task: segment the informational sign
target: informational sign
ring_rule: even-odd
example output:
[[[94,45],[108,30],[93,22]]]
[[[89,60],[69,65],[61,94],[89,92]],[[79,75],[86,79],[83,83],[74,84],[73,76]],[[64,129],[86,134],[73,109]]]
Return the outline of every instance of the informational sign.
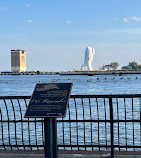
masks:
[[[65,117],[67,107],[69,100],[70,95],[72,87],[72,83],[44,83],[46,84],[40,83],[42,84],[36,84],[34,91],[32,95],[28,106],[26,111],[25,116],[27,118],[32,117],[30,118],[43,117]]]

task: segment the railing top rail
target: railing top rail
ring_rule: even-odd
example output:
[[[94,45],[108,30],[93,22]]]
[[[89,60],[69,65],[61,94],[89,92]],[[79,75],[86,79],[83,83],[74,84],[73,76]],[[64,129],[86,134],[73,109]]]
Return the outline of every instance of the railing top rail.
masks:
[[[70,98],[133,98],[138,97],[136,98],[141,97],[141,94],[107,94],[105,95],[71,95]]]
[[[140,98],[141,96],[141,94],[107,94],[109,95],[105,94],[107,95],[71,95],[70,98]],[[32,97],[30,96],[0,96],[0,99],[29,99]]]
[[[30,99],[32,97],[30,96],[0,96],[0,99]]]

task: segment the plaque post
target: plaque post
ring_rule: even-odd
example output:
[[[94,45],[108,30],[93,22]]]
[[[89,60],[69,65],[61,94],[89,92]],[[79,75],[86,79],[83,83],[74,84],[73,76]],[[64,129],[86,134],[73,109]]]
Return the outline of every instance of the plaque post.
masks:
[[[53,131],[53,147],[54,151],[53,149],[54,157],[52,158],[58,158],[58,149],[57,136],[57,119],[56,118],[52,118],[52,121],[53,125],[52,123],[53,127],[52,125],[53,129],[52,127]]]
[[[45,142],[45,158],[58,158],[58,153],[57,138],[57,127],[56,118],[44,118],[44,126]]]

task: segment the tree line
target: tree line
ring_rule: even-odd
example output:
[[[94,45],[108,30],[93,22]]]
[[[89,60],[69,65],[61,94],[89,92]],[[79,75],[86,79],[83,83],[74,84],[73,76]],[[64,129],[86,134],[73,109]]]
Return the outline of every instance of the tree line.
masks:
[[[141,70],[141,65],[136,62],[137,61],[131,61],[133,62],[129,62],[128,65],[121,67],[121,69],[126,70]],[[112,62],[109,64],[104,65],[98,69],[102,70],[117,70],[117,69],[119,65],[119,63],[117,62]]]
[[[119,64],[118,62],[111,62],[110,64],[104,65],[98,69],[103,70],[112,70],[110,69],[115,70],[118,68]]]
[[[141,65],[134,61],[133,62],[129,62],[127,66],[124,66],[120,69],[127,69],[130,70],[128,69],[133,70],[141,70]]]

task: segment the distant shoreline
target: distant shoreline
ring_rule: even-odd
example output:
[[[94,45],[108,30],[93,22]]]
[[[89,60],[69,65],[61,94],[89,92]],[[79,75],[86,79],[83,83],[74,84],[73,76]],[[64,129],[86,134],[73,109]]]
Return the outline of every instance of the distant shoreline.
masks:
[[[77,70],[79,71],[74,71],[58,72],[42,72],[36,71],[38,72],[34,71],[26,72],[21,73],[23,72],[18,73],[10,72],[0,72],[0,75],[16,75],[14,76],[19,75],[85,75],[89,76],[102,75],[118,75],[133,74],[141,74],[141,71],[132,71],[134,70],[130,71],[132,70],[128,71],[130,70],[126,71],[121,70],[107,71],[81,71]]]
[[[80,71],[66,72],[59,74],[62,75],[86,75],[90,76],[99,75],[117,75],[132,74],[141,74],[141,71],[122,71],[118,70],[120,71],[116,70],[118,71]]]

